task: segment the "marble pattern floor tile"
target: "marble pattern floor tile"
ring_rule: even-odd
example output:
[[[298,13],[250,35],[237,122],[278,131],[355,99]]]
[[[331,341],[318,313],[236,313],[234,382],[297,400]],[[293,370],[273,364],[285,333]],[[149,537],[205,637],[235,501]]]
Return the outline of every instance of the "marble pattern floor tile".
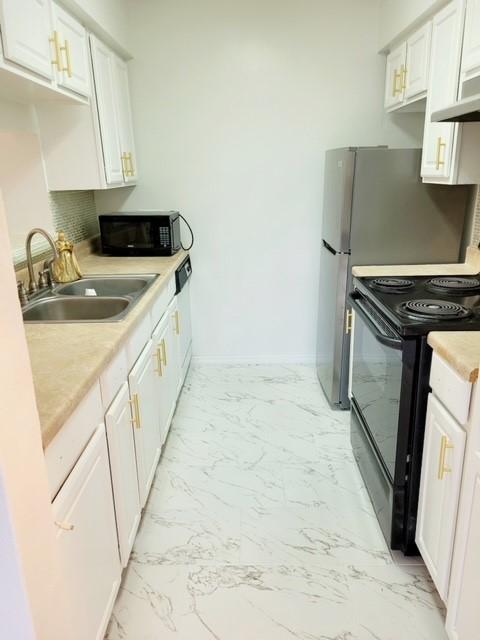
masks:
[[[196,366],[189,371],[128,565],[105,638],[113,640],[445,640],[443,607],[421,560],[389,553],[349,445],[349,412],[332,411],[322,394],[312,367],[269,365]]]

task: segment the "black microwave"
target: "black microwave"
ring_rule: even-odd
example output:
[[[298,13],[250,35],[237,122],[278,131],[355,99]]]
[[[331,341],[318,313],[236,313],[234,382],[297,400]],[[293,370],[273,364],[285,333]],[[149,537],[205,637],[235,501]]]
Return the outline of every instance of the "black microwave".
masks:
[[[105,254],[123,256],[169,256],[174,254],[181,248],[180,227],[180,217],[179,212],[173,211],[168,212],[145,210],[144,211],[126,212],[99,214],[99,220],[102,252]]]

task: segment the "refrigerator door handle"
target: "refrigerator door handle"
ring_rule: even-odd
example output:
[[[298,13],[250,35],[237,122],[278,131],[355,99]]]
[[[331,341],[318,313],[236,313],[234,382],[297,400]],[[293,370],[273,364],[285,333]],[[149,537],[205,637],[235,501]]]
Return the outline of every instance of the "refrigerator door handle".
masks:
[[[337,255],[337,253],[323,238],[322,242],[324,247],[333,255]]]

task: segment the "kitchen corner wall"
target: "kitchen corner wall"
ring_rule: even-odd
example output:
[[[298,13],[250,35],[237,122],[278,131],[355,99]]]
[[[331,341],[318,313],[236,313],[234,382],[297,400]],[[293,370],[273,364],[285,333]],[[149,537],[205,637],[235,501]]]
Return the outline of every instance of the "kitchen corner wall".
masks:
[[[278,0],[202,0],[131,0],[129,20],[131,60],[129,66],[139,179],[138,187],[95,194],[99,211],[135,208],[179,209],[194,227],[196,243],[192,253],[194,275],[191,288],[195,356],[207,362],[313,361],[315,351],[324,156],[327,148],[355,145],[421,146],[423,123],[422,114],[386,115],[383,109],[385,59],[377,54],[379,14],[379,1]]]

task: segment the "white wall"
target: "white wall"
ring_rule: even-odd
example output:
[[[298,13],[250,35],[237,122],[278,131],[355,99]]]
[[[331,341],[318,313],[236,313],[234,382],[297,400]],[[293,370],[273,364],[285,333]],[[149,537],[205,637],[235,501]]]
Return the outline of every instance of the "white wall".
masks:
[[[128,51],[129,29],[127,14],[127,4],[128,0],[61,0],[62,3],[75,14],[79,16],[86,26],[94,30],[110,45]]]
[[[377,55],[379,1],[344,0],[333,4],[330,0],[245,0],[241,3],[231,0],[131,0],[130,5],[131,82],[140,184],[135,188],[96,195],[99,210],[138,208],[177,208],[190,220],[197,236],[193,256],[192,304],[195,355],[208,359],[245,360],[311,360],[314,355],[323,181],[324,150],[337,146],[386,144],[408,146],[420,143],[423,119],[414,113],[390,119],[383,114],[384,58]]]
[[[441,6],[446,4],[450,0],[382,0],[380,14],[380,49],[385,48],[388,44],[406,31],[414,24],[423,19],[430,14],[436,12]]]

